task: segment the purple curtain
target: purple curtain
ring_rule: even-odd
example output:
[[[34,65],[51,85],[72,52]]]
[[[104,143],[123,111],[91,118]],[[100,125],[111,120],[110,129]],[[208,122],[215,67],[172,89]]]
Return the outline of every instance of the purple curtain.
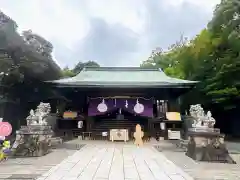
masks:
[[[103,99],[99,99],[101,98],[97,99],[90,99],[89,103],[88,112],[88,116],[92,116],[101,115],[106,113],[112,111],[117,108],[114,104],[114,101],[111,99],[104,99],[104,104],[106,104],[107,110],[108,111],[99,111],[98,107],[103,101]]]
[[[88,114],[90,116],[94,116],[104,114],[108,112],[112,111],[116,109],[121,108],[124,110],[129,112],[135,114],[148,117],[153,117],[153,103],[151,99],[150,100],[140,99],[142,98],[136,99],[104,99],[104,102],[103,99],[99,98],[100,99],[90,99],[89,103]]]

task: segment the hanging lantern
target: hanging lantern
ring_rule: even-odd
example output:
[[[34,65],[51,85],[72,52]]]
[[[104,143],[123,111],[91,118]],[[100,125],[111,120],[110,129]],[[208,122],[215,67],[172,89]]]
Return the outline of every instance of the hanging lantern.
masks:
[[[78,121],[78,127],[80,130],[83,126],[83,121]]]
[[[108,108],[106,104],[104,98],[100,104],[98,104],[97,108],[99,112],[103,112],[102,113],[107,111]]]
[[[144,110],[144,105],[140,103],[139,102],[137,98],[136,105],[134,107],[134,111],[138,114],[142,113]]]

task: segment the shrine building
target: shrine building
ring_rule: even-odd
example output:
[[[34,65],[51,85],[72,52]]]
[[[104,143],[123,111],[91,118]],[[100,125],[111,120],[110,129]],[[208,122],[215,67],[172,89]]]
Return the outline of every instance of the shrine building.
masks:
[[[179,101],[179,97],[194,87],[197,82],[172,78],[166,75],[161,69],[151,68],[146,69],[137,67],[85,67],[79,74],[74,77],[50,81],[47,82],[59,91],[67,100],[58,102],[57,107],[58,114],[57,125],[57,130],[65,135],[87,137],[91,139],[101,139],[105,138],[109,140],[127,140],[132,139],[136,124],[140,124],[145,138],[160,136],[171,139],[169,132],[179,132],[175,138],[178,139],[180,134],[181,124]],[[161,122],[165,122],[165,127],[161,127]],[[117,131],[117,136],[112,134]]]

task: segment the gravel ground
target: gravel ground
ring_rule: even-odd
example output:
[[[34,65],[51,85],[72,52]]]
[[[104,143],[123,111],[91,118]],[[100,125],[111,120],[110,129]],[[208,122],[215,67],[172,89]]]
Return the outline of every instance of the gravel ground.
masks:
[[[156,145],[160,146],[161,151],[167,158],[173,162],[187,173],[193,177],[197,180],[240,180],[240,170],[239,172],[240,166],[240,153],[237,153],[237,149],[233,149],[233,145],[231,147],[231,151],[235,151],[235,153],[231,155],[233,159],[238,163],[236,164],[212,163],[204,162],[197,162],[186,156],[184,151],[180,149],[176,148],[176,147],[173,143],[165,142],[161,141]],[[237,146],[236,143],[234,146]]]

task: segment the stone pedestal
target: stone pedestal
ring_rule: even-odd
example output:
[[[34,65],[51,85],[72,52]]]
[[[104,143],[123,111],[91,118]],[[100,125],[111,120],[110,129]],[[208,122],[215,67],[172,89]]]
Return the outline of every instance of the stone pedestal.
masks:
[[[194,124],[194,118],[190,116],[185,115],[184,117],[183,115],[183,129],[184,133],[183,137],[186,141],[188,138],[188,133],[189,129],[193,128],[192,127],[193,122]]]
[[[16,131],[16,139],[12,147],[13,155],[18,156],[31,157],[35,157],[42,156],[48,153],[50,149],[51,144],[50,140],[52,136],[53,133],[51,129],[51,126],[35,125],[30,125],[26,126],[21,126],[20,130]]]
[[[195,160],[199,161],[218,162],[235,164],[236,163],[230,156],[224,142],[224,135],[219,133],[221,132],[217,129],[210,128],[206,128],[200,129],[194,128],[188,130],[189,141],[186,154],[188,156]]]

